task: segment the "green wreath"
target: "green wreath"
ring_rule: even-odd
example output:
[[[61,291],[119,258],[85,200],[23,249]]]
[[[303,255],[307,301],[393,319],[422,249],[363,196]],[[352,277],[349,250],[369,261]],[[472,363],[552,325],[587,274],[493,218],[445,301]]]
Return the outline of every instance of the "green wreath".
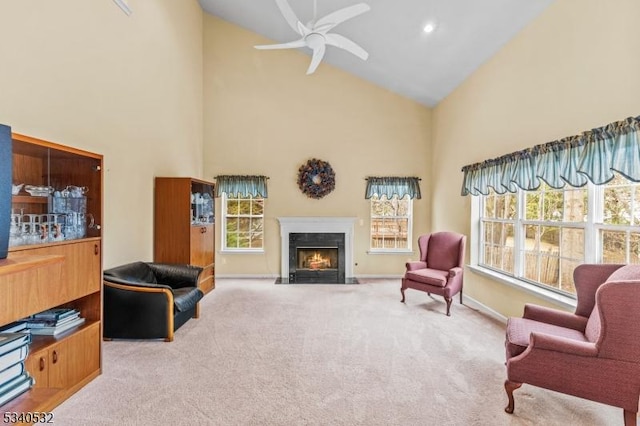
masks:
[[[308,161],[299,168],[298,173],[298,185],[301,191],[306,195],[311,198],[319,199],[327,195],[335,189],[335,173],[328,162],[320,160],[314,158]]]

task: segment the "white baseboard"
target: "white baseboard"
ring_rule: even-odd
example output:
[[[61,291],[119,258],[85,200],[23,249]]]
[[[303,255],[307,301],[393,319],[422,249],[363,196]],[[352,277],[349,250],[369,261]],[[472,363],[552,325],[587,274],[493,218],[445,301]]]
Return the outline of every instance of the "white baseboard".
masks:
[[[276,279],[281,277],[276,274],[216,274],[215,278],[231,279]],[[369,274],[363,275],[358,275],[354,278],[371,279],[396,279],[400,280],[404,275],[391,275]]]
[[[505,324],[506,324],[508,318],[501,314],[485,305],[470,297],[463,293],[463,298],[464,304],[472,308],[476,309],[493,318]]]
[[[229,279],[271,279],[275,280],[275,279],[279,278],[279,275],[263,274],[216,274],[214,278]]]
[[[389,275],[373,274],[360,274],[355,276],[355,278],[362,279],[400,279],[405,275],[399,275],[393,274]]]

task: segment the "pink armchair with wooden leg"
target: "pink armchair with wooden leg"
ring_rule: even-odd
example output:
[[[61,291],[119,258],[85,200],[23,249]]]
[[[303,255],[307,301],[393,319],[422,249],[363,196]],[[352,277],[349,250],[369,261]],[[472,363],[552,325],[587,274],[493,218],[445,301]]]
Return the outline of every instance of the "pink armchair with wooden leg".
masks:
[[[505,410],[508,414],[514,412],[513,392],[524,383],[622,408],[625,426],[636,426],[640,394],[640,265],[585,265],[577,266],[574,272],[574,278],[577,294],[577,306],[575,314],[534,305],[526,305],[523,318],[508,318],[505,346],[507,378],[505,386],[509,402]]]
[[[402,297],[401,302],[405,303],[405,290],[409,288],[429,293],[433,293],[444,297],[447,305],[445,314],[450,317],[450,309],[453,297],[458,293],[460,294],[460,303],[462,303],[462,293],[466,235],[449,232],[438,232],[432,234],[419,236],[418,242],[420,253],[420,260],[407,262],[405,275],[402,281],[401,291]]]

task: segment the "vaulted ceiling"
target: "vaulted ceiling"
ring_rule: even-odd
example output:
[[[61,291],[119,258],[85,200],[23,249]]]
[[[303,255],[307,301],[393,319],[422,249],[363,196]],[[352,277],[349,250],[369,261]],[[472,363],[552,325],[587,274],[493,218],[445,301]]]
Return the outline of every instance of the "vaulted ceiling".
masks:
[[[320,18],[339,9],[362,2],[368,3],[371,10],[338,25],[333,31],[354,41],[370,54],[366,61],[336,47],[329,46],[320,66],[328,63],[368,81],[428,106],[435,106],[554,1],[552,0],[316,0],[316,17]],[[274,0],[199,0],[202,7],[207,12],[279,43],[291,41],[301,38],[288,24]],[[314,0],[289,0],[290,6],[300,21],[306,24],[314,18]],[[423,29],[429,23],[433,25],[433,31],[427,34]],[[304,47],[298,49],[311,55],[311,49]],[[306,67],[299,72],[306,73]]]

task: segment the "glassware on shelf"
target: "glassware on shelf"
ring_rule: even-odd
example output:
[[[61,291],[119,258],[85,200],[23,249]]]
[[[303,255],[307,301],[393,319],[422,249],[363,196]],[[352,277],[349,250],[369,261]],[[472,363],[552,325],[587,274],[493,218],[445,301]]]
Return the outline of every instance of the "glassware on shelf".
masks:
[[[31,196],[44,197],[48,196],[52,193],[54,189],[50,186],[25,185],[24,187],[25,191],[29,193]]]
[[[28,245],[55,242],[82,238],[86,238],[88,228],[99,228],[95,225],[93,215],[87,213],[87,187],[70,185],[59,191],[54,191],[54,187],[26,185],[25,190],[35,197],[42,197],[49,196],[48,213],[41,213],[26,212],[22,208],[19,213],[12,209],[9,242],[10,246]]]
[[[71,212],[63,216],[65,217],[64,225],[62,227],[62,231],[65,240],[70,240],[74,239],[85,238],[87,234],[87,229],[96,227],[93,215],[89,214],[75,212]]]
[[[23,224],[24,228],[23,237],[25,244],[34,244],[39,243],[41,239],[40,234],[40,214],[25,214],[26,219]]]
[[[87,198],[84,194],[88,192],[88,188],[70,185],[60,191],[55,191],[52,200],[52,212],[61,216],[60,222],[62,234],[65,240],[71,240],[85,237],[87,232],[87,218],[91,219],[89,227],[93,227],[94,223],[93,216],[87,213]]]
[[[213,223],[213,199],[209,193],[199,194],[201,193],[197,192],[191,194],[192,214],[192,224],[202,224]]]
[[[20,213],[16,213],[12,209],[9,239],[9,246],[14,246],[38,244],[43,243],[60,241],[64,240],[63,229],[63,215],[53,214],[35,214],[29,213],[25,214],[22,208]]]
[[[21,192],[20,191],[24,185],[24,184],[20,183],[22,184],[12,184],[12,195],[17,195]]]
[[[9,246],[16,246],[22,244],[22,222],[23,210],[19,213],[15,213],[13,208],[11,211],[11,221],[9,233]]]
[[[214,200],[208,192],[203,195],[203,218],[206,223],[213,223],[214,217]]]

